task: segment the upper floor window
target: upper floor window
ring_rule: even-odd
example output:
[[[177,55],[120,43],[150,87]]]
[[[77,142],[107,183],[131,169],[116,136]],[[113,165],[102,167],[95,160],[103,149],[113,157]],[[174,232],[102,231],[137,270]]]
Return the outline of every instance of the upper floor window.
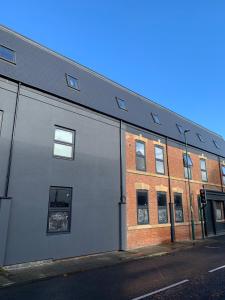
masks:
[[[145,147],[145,143],[141,141],[136,141],[136,169],[142,171],[146,171],[146,160]]]
[[[183,158],[184,170],[184,174],[185,178],[190,179],[192,179],[192,169],[193,163],[191,158],[189,154],[186,155],[186,154],[187,153],[183,154]]]
[[[158,114],[154,113],[151,113],[154,123],[159,124],[161,124]]]
[[[180,193],[175,193],[174,196],[174,200],[175,216],[175,222],[180,223],[178,222],[182,222],[184,221],[183,216],[183,209],[182,198],[182,194]]]
[[[53,155],[58,158],[73,159],[74,157],[74,148],[75,132],[72,130],[71,130],[56,126],[55,129],[54,136],[54,140]]]
[[[221,167],[222,177],[223,181],[223,185],[225,185],[225,165],[222,165]]]
[[[0,58],[7,61],[15,64],[16,62],[16,56],[15,51],[12,50],[2,45],[0,45]]]
[[[164,148],[160,146],[156,145],[155,148],[155,161],[156,169],[156,173],[163,174],[165,174],[164,159]]]
[[[178,124],[176,124],[178,130],[180,134],[184,134],[184,130],[182,126]]]
[[[137,223],[140,225],[149,224],[149,217],[148,200],[148,191],[144,190],[137,190]]]
[[[66,74],[67,85],[72,88],[76,90],[79,90],[79,82],[77,78],[73,77],[70,75]]]
[[[54,187],[50,187],[49,198],[48,219],[47,233],[60,233],[69,232],[70,230],[71,218],[71,214],[72,192],[72,188],[66,187],[56,187],[52,186]]]
[[[116,97],[117,103],[120,109],[127,111],[127,108],[126,101],[123,99]]]
[[[158,211],[158,220],[159,224],[168,223],[168,219],[167,206],[167,200],[166,193],[164,192],[157,192]]]
[[[204,159],[200,159],[200,165],[201,173],[201,177],[202,181],[203,181],[207,182],[208,180],[207,169],[206,160]]]

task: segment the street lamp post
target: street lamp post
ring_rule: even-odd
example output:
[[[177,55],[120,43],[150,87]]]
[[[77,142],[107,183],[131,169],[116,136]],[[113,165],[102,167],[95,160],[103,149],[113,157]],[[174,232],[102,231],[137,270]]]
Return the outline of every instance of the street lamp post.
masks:
[[[185,144],[186,158],[187,167],[188,183],[189,198],[190,204],[191,221],[192,240],[195,240],[195,228],[193,212],[192,199],[191,194],[190,177],[190,169],[188,159],[188,151],[187,134],[191,131],[189,130],[185,130],[184,133]]]

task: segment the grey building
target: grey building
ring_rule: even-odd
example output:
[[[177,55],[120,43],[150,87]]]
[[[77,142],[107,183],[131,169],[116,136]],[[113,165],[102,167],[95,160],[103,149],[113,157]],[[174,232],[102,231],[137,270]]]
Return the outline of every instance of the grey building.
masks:
[[[128,124],[144,130],[156,133],[175,141],[182,141],[176,126],[168,126],[168,124],[176,124],[191,130],[189,145],[201,149],[225,158],[225,142],[222,137],[190,121],[72,61],[0,25],[0,171],[0,266],[38,260],[63,258],[101,252],[126,249],[126,220],[124,156],[124,133]],[[195,131],[206,139],[205,144],[201,142]],[[161,126],[157,126],[157,115],[160,115]],[[151,121],[152,116],[156,122]]]

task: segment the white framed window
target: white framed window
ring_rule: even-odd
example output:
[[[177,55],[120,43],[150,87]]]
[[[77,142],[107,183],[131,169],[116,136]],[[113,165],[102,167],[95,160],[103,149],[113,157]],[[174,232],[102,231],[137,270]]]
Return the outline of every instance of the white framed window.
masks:
[[[74,159],[74,153],[75,135],[75,131],[73,130],[62,128],[64,127],[55,126],[54,137],[53,156],[57,158],[72,159]]]
[[[155,148],[155,159],[156,173],[161,174],[165,174],[164,157],[164,148],[161,146],[156,145]]]
[[[192,179],[192,171],[193,163],[191,158],[189,154],[186,155],[186,153],[184,153],[183,156],[184,173],[185,178],[187,179],[189,179],[187,178]]]
[[[202,181],[207,182],[208,180],[207,168],[206,164],[206,160],[204,159],[200,159],[200,165],[201,173],[201,177]]]

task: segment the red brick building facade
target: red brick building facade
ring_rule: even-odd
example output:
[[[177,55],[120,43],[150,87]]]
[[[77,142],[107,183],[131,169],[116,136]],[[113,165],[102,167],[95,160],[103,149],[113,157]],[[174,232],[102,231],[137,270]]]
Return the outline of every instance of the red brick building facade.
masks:
[[[203,184],[208,189],[222,192],[223,190],[221,167],[225,162],[219,160],[217,156],[194,148],[188,147],[188,154],[191,160],[190,173],[191,180],[188,180],[187,170],[185,175],[185,164],[184,159],[185,149],[185,145],[180,143],[169,140],[155,135],[141,132],[130,132],[126,131],[126,184],[127,206],[127,244],[129,249],[171,241],[171,222],[169,202],[171,202],[174,209],[175,240],[188,240],[192,238],[191,223],[191,206],[190,202],[192,202],[193,215],[195,227],[195,235],[197,239],[202,237],[201,214],[199,208],[199,194]],[[224,216],[224,205],[221,201],[221,219],[217,215],[218,222],[225,223]],[[190,183],[190,191],[189,193],[188,182]],[[217,206],[217,214],[220,214]]]

